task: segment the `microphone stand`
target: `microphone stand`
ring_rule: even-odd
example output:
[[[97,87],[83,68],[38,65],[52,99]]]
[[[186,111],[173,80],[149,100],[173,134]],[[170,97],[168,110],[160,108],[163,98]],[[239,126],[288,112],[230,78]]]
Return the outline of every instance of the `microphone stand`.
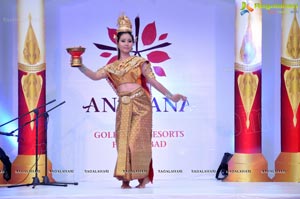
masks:
[[[18,137],[18,135],[14,135],[14,134],[17,130],[21,129],[27,125],[34,121],[36,121],[36,161],[36,167],[35,174],[36,174],[34,178],[33,179],[33,184],[38,182],[37,173],[37,164],[38,158],[37,154],[38,144],[38,110],[43,107],[47,106],[47,105],[52,103],[56,101],[57,100],[53,100],[36,108],[26,113],[11,120],[5,123],[0,125],[0,127],[4,126],[16,120],[20,119],[29,114],[33,112],[35,113],[35,119],[31,120],[28,122],[27,122],[20,127],[14,130],[9,133],[0,132],[0,135],[10,136],[14,136]],[[11,186],[9,187],[13,187],[15,186]]]
[[[67,183],[50,183],[47,174],[47,155],[45,155],[45,165],[46,171],[45,169],[46,175],[47,176],[43,176],[43,182],[41,183],[38,177],[38,128],[39,124],[38,119],[41,117],[46,117],[47,120],[48,116],[48,112],[56,108],[64,103],[65,103],[65,101],[54,107],[48,111],[44,112],[44,113],[39,115],[39,109],[55,101],[56,100],[54,100],[31,111],[19,117],[19,118],[22,117],[28,114],[29,113],[34,112],[35,114],[35,119],[32,120],[26,123],[22,126],[22,128],[27,125],[33,121],[35,121],[36,125],[35,153],[35,175],[33,178],[33,179],[32,183],[26,184],[21,184],[9,186],[7,187],[9,188],[34,185],[33,186],[32,188],[34,188],[38,185],[47,185],[58,186],[62,186],[66,187],[67,185]],[[0,126],[0,127],[9,123],[17,119],[19,119],[17,118],[15,119],[10,121]],[[13,131],[9,134],[13,134],[17,129]],[[46,142],[46,154],[47,152],[47,140]],[[78,183],[69,183],[71,184],[78,185]],[[45,129],[46,131],[47,127],[45,127]]]
[[[52,103],[56,101],[55,99],[53,100],[52,100],[49,102],[34,109],[24,114],[9,121],[5,123],[0,125],[0,127],[4,126],[18,119],[20,119],[25,116],[35,111],[36,110],[37,110]],[[17,128],[15,131],[18,130]],[[29,124],[31,122],[30,120]],[[24,124],[23,128],[25,126]]]
[[[10,136],[14,136],[17,137],[19,136],[15,135],[12,133],[0,132],[0,135]]]
[[[40,106],[26,113],[11,120],[5,123],[0,125],[0,129],[3,125],[4,126],[16,120],[20,119],[29,114],[33,112],[38,112],[39,109],[44,107],[56,101],[55,99],[48,102],[47,103]],[[9,133],[3,132],[0,131],[0,135],[11,136],[19,137],[17,136],[19,135],[14,135],[15,132],[23,128],[32,122],[36,120],[34,119],[31,120],[23,124],[22,125],[22,126],[17,128]]]
[[[43,181],[42,185],[62,186],[67,186],[68,184],[73,185],[78,185],[78,182],[50,182],[50,181],[47,174],[48,174],[47,170],[47,134],[48,126],[49,112],[65,103],[65,101],[45,112],[43,115],[45,118],[45,134],[46,132],[45,141],[45,172],[45,176],[43,176]]]
[[[19,187],[24,186],[28,186],[33,185],[32,189],[33,187],[34,189],[36,185],[40,184],[40,182],[38,176],[38,128],[39,124],[38,120],[40,116],[39,115],[39,109],[37,109],[37,108],[30,112],[34,112],[35,114],[35,119],[32,120],[26,123],[25,124],[25,125],[21,127],[23,127],[32,122],[33,121],[35,121],[36,126],[35,127],[36,132],[35,147],[35,177],[34,175],[32,183],[26,184],[21,184],[8,186],[8,188]]]

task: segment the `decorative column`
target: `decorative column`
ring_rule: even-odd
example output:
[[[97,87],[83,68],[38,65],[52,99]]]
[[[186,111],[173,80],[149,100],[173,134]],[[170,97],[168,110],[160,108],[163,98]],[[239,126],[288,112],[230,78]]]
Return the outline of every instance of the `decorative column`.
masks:
[[[300,100],[300,45],[299,47],[300,39],[300,31],[298,19],[299,19],[299,9],[285,8],[282,15],[282,37],[281,60],[281,152],[275,162],[275,176],[272,181],[293,182],[300,182],[300,112],[299,108]],[[298,4],[298,0],[284,0],[282,4]]]
[[[33,0],[29,2],[25,0],[17,0],[18,30],[18,99],[19,115],[22,115],[36,108],[45,104],[46,74],[45,51],[44,2],[43,0]],[[38,119],[38,151],[38,170],[35,171],[36,138],[36,123],[32,122],[28,125],[23,125],[29,121],[35,119],[36,115],[32,112],[19,120],[18,155],[12,165],[12,178],[10,183],[15,184],[24,184],[31,183],[36,171],[38,174],[39,180],[42,181],[42,176],[46,176],[45,169],[45,120],[43,116]],[[45,111],[45,107],[38,109],[38,114],[43,114]],[[48,173],[49,180],[53,181],[51,173]],[[48,160],[48,169],[51,170],[51,164]]]
[[[269,181],[267,170],[268,169],[267,162],[261,153],[261,88],[262,80],[261,76],[262,56],[262,50],[261,46],[262,42],[262,13],[261,9],[254,9],[254,3],[261,3],[261,0],[252,1],[236,0],[236,13],[235,58],[235,78],[234,82],[235,90],[235,153],[228,164],[229,174],[225,181],[240,182]]]

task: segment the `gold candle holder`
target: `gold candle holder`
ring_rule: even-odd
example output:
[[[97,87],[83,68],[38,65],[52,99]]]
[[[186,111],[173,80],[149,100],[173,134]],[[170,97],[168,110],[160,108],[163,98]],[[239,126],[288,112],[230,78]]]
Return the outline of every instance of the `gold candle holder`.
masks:
[[[81,55],[85,52],[85,48],[84,48],[80,46],[78,47],[74,47],[65,49],[67,50],[67,51],[71,56],[71,66],[74,67],[80,67],[82,64],[82,60]]]

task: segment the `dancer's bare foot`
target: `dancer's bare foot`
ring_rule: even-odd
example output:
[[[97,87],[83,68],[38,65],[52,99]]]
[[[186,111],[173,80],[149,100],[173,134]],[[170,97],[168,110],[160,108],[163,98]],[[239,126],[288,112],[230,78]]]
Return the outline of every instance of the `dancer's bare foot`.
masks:
[[[139,179],[138,182],[139,180],[139,185],[136,186],[136,188],[145,188],[146,187],[146,183],[147,185],[150,181],[148,177],[147,177],[143,179]]]
[[[129,189],[132,187],[129,185],[129,181],[123,181],[121,188],[124,189]]]

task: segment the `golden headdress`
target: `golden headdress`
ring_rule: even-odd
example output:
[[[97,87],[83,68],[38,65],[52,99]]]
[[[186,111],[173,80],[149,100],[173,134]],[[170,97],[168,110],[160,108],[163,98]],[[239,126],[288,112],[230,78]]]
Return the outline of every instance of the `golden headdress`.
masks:
[[[118,19],[118,26],[117,33],[122,32],[132,32],[132,25],[130,20],[127,16],[123,14],[124,15],[121,15]]]

